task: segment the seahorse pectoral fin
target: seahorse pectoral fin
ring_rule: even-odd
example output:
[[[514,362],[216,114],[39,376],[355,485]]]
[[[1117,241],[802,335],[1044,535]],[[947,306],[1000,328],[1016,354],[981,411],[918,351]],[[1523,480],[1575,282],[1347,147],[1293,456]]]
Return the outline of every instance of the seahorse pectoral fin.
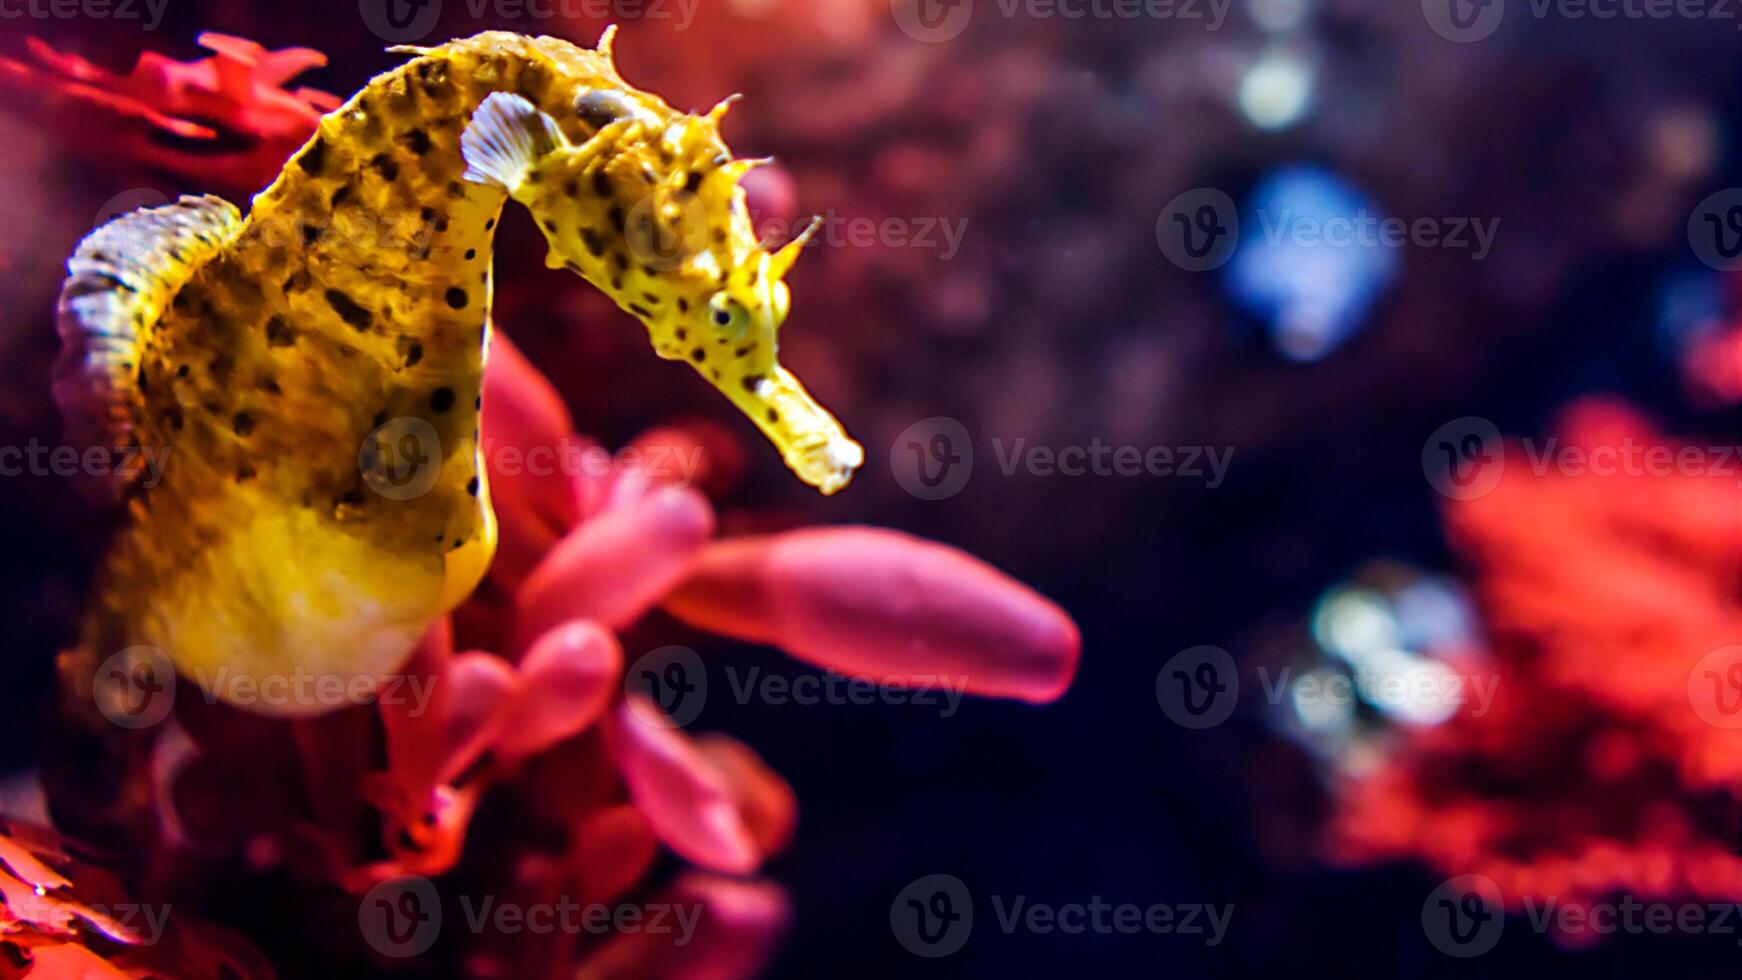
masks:
[[[496,92],[485,99],[472,116],[461,137],[462,154],[467,165],[465,180],[499,187],[511,194],[520,187],[530,169],[541,159],[567,143],[553,118],[539,110],[522,96]]]
[[[788,370],[777,365],[769,376],[745,380],[740,390],[729,393],[732,400],[758,427],[782,454],[784,462],[801,480],[828,496],[846,487],[864,460],[863,447],[847,435],[838,420],[817,402]]]

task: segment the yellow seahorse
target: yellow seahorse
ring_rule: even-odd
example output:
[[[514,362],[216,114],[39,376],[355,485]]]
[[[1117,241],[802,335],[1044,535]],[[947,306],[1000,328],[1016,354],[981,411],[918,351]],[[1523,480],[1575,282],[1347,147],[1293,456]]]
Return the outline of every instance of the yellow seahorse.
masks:
[[[777,361],[777,334],[790,306],[784,278],[809,233],[771,255],[754,239],[739,178],[762,161],[733,159],[718,131],[729,100],[705,115],[684,114],[624,82],[612,63],[609,30],[594,51],[552,38],[493,32],[410,53],[414,60],[377,78],[330,116],[244,216],[224,200],[206,196],[127,215],[94,232],[72,257],[62,299],[57,397],[74,428],[119,445],[167,449],[158,483],[120,477],[130,519],[102,566],[82,642],[88,657],[135,646],[157,648],[215,696],[239,702],[237,686],[293,673],[366,682],[398,667],[430,622],[465,599],[493,555],[496,532],[477,438],[482,372],[490,337],[492,234],[508,197],[527,207],[549,240],[549,264],[586,278],[645,324],[660,357],[686,360],[765,432],[798,476],[827,494],[842,488],[863,460],[862,449]],[[263,701],[247,693],[254,707],[282,714],[307,714],[330,705]],[[440,463],[407,477],[407,448]]]

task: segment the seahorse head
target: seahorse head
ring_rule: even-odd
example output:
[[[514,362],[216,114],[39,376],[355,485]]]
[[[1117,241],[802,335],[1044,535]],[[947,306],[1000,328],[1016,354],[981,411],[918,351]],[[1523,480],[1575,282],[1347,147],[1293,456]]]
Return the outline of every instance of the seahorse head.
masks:
[[[811,228],[777,251],[766,250],[753,231],[741,178],[766,160],[735,159],[721,136],[720,124],[733,98],[702,115],[676,112],[661,100],[621,82],[613,72],[574,87],[567,127],[517,94],[492,94],[475,111],[462,140],[470,179],[500,186],[528,209],[547,238],[549,266],[569,269],[599,287],[645,325],[658,355],[686,362],[743,410],[781,450],[798,476],[827,493],[844,486],[863,459],[862,450],[778,363],[778,334],[792,303],[785,277],[810,237]],[[581,140],[570,140],[564,129],[585,134]]]

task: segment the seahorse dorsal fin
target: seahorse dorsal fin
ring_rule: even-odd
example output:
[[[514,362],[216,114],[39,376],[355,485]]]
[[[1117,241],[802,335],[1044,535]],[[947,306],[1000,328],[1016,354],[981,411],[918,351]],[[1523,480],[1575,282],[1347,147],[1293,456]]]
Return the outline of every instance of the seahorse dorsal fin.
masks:
[[[518,187],[533,164],[566,141],[555,121],[522,96],[495,92],[484,100],[473,114],[461,137],[462,154],[467,166],[465,177],[469,181],[497,186],[511,192]]]
[[[68,273],[57,308],[62,351],[54,367],[53,394],[65,420],[69,441],[79,447],[133,448],[143,400],[139,377],[141,355],[164,310],[194,271],[233,237],[242,220],[236,207],[217,196],[185,197],[175,204],[133,211],[117,218],[88,235],[68,261]],[[115,497],[136,477],[143,462],[137,453],[123,452],[101,485]]]

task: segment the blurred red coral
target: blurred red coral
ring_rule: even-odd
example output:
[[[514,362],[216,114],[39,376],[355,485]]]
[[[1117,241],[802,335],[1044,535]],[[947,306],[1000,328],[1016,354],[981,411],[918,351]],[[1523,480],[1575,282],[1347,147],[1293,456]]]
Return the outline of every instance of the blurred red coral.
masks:
[[[1416,857],[1447,876],[1478,872],[1492,879],[1514,911],[1524,899],[1592,902],[1621,891],[1641,900],[1742,898],[1742,856],[1736,853],[1738,801],[1742,799],[1742,718],[1720,707],[1701,668],[1716,663],[1718,684],[1737,657],[1722,652],[1742,640],[1742,498],[1735,459],[1664,438],[1634,412],[1614,402],[1591,400],[1571,407],[1559,426],[1558,443],[1508,444],[1502,476],[1492,494],[1447,505],[1446,522],[1452,543],[1468,563],[1487,633],[1487,660],[1499,681],[1489,711],[1472,711],[1470,703],[1443,725],[1392,729],[1334,758],[1329,853],[1340,862]],[[1667,468],[1621,467],[1610,476],[1539,460],[1545,452],[1590,454],[1600,448],[1688,461]]]
[[[58,978],[136,978],[172,976],[186,980],[219,980],[223,978],[269,978],[274,974],[265,960],[242,939],[214,926],[171,911],[169,904],[143,905],[130,898],[112,874],[91,862],[77,860],[53,832],[23,824],[0,820],[0,978],[29,977],[47,980]]]
[[[247,39],[206,32],[196,40],[215,55],[194,62],[179,62],[151,51],[142,53],[130,73],[121,76],[32,37],[25,42],[36,64],[0,56],[0,86],[24,96],[24,106],[61,122],[68,150],[105,160],[117,157],[198,181],[213,190],[254,192],[272,181],[291,152],[309,137],[322,115],[341,104],[334,95],[312,88],[285,89],[284,85],[305,71],[327,64],[323,53],[302,47],[271,51]],[[64,121],[81,116],[92,117],[69,126]]]

